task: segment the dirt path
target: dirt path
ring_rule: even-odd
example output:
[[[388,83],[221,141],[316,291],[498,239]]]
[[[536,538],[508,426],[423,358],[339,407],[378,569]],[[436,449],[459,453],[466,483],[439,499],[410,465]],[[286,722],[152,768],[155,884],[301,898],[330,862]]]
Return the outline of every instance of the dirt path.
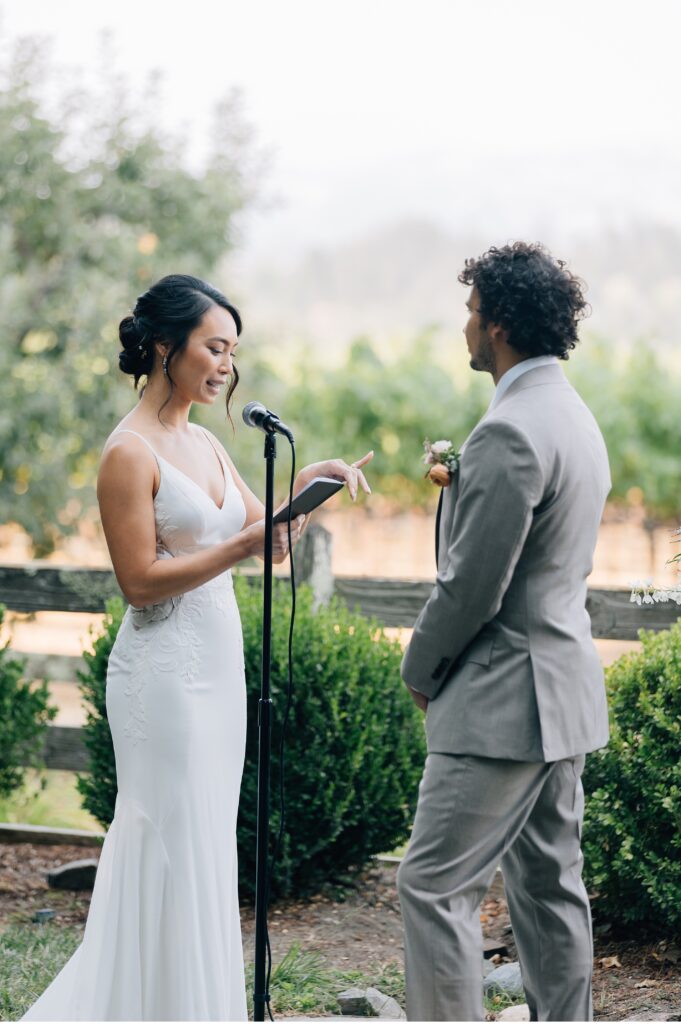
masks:
[[[366,972],[392,961],[402,962],[402,929],[395,880],[397,864],[380,862],[368,870],[342,895],[336,891],[318,894],[308,901],[282,901],[270,908],[270,933],[273,956],[275,963],[294,942],[322,953],[330,965],[343,969],[360,968]],[[648,1020],[681,1021],[681,951],[672,944],[613,940],[597,934],[595,940],[594,1000],[596,1020]],[[85,847],[51,846],[24,844],[0,844],[0,930],[12,920],[29,921],[36,909],[49,907],[55,910],[58,923],[84,925],[91,895],[49,890],[44,877],[45,870],[70,860],[97,857],[98,850]],[[516,956],[502,884],[499,875],[483,903],[481,917],[485,939],[506,945],[509,959]],[[253,908],[245,904],[241,911],[246,957],[251,958],[253,945]]]

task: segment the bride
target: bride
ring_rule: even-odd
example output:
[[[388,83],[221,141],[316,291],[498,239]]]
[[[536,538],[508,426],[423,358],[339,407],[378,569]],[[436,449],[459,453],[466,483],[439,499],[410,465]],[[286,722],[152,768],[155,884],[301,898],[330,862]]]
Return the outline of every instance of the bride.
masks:
[[[236,819],[245,748],[246,696],[241,628],[230,568],[264,550],[264,506],[242,480],[225,448],[212,433],[188,421],[192,402],[211,405],[225,387],[227,411],[239,377],[233,362],[241,331],[241,315],[216,288],[194,277],[173,274],[159,281],[138,299],[134,313],[121,321],[119,367],[137,382],[146,375],[140,399],[107,439],[102,453],[97,491],[102,523],[117,582],[129,603],[108,660],[106,706],[114,746],[118,789],[114,816],[103,844],[83,940],[68,962],[22,1020],[247,1020],[237,886]],[[344,479],[354,501],[359,487],[370,492],[361,468],[372,456],[371,452],[352,466],[337,458],[305,467],[295,479],[296,493],[318,474]],[[274,527],[274,558],[281,563],[289,555],[286,524]],[[302,515],[291,525],[294,544],[306,524]]]

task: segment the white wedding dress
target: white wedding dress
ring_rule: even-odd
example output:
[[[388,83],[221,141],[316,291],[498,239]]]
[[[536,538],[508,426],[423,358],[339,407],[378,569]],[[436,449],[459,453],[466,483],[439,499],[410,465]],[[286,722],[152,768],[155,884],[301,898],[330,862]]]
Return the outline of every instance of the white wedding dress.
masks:
[[[22,1020],[245,1021],[247,1014],[237,886],[236,821],[246,739],[246,698],[241,624],[229,570],[180,596],[141,609],[127,608],[109,659],[105,701],[114,745],[118,788],[115,814],[104,841],[82,944]],[[161,481],[154,501],[158,558],[187,554],[223,541],[242,529],[246,515],[243,501],[222,455],[216,450],[226,482],[221,508],[192,479],[157,454]]]

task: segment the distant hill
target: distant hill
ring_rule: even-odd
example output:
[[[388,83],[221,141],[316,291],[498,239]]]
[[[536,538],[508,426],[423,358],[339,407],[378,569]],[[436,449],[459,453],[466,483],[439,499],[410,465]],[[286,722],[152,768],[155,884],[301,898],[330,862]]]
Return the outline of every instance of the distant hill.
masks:
[[[480,254],[490,243],[502,244],[508,240],[454,235],[429,222],[412,221],[396,224],[345,245],[310,252],[292,268],[263,263],[246,271],[226,269],[248,314],[249,329],[280,340],[298,339],[325,345],[337,352],[359,335],[366,334],[380,342],[408,338],[425,328],[437,326],[444,335],[453,332],[458,340],[465,317],[464,303],[466,291],[456,280],[466,257]],[[593,333],[627,345],[646,335],[662,353],[681,356],[681,233],[660,225],[633,225],[625,230],[606,229],[597,235],[560,240],[543,239],[555,255],[568,260],[569,267],[586,281],[593,312],[581,328],[584,339]]]

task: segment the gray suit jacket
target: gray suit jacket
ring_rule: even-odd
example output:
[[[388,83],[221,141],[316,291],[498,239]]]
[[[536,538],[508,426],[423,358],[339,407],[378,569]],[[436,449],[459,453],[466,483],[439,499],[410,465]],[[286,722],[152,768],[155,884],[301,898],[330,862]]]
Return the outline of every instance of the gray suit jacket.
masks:
[[[586,609],[587,582],[605,502],[612,485],[605,443],[595,419],[557,363],[533,368],[514,380],[494,408],[475,427],[461,449],[461,460],[442,501],[437,582],[419,617],[401,665],[404,682],[430,698],[425,722],[429,752],[456,753],[529,761],[551,761],[591,751],[608,743],[608,721],[603,669],[591,635],[591,621]]]

